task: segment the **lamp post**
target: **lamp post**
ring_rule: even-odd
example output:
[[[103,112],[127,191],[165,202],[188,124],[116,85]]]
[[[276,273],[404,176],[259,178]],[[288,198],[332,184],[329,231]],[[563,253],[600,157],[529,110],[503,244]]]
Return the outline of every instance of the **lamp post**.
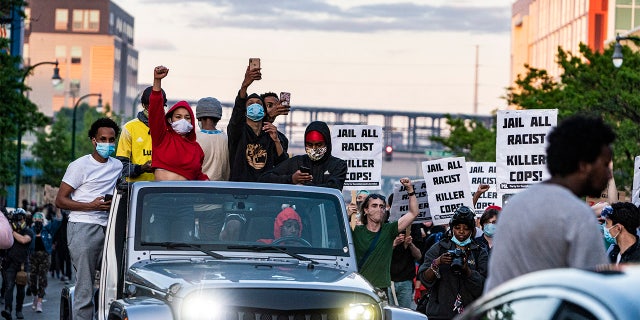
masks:
[[[101,93],[91,93],[83,96],[78,99],[75,104],[73,109],[72,130],[72,141],[71,150],[72,160],[75,160],[75,146],[76,124],[76,114],[77,108],[82,100],[88,97],[93,96],[97,96],[99,97],[98,102],[98,108],[102,107],[102,102]]]
[[[640,41],[640,37],[630,35],[626,36],[620,36],[618,33],[616,36],[616,42],[614,46],[614,51],[612,57],[612,61],[615,67],[618,68],[622,65],[623,61],[623,57],[622,48],[620,41],[625,40],[630,40],[636,42],[634,43],[639,43]]]
[[[16,117],[17,133],[17,150],[16,161],[17,159],[16,168],[15,191],[15,207],[17,208],[19,204],[20,191],[21,171],[22,166],[21,163],[21,155],[22,133],[22,129],[21,124],[18,117]],[[55,65],[53,74],[52,79],[52,85],[55,86],[62,82],[62,78],[60,77],[59,72],[58,62],[57,60],[54,62],[40,62],[31,66],[26,67],[25,71],[22,76],[21,81],[20,95],[24,95],[24,83],[28,75],[37,67],[43,65]]]

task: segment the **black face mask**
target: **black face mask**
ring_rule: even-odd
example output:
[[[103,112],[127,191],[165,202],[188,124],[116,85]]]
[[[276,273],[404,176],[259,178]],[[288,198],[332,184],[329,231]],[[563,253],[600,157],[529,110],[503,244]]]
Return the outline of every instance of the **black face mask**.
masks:
[[[43,228],[43,222],[41,221],[36,221],[34,224],[34,232],[37,234],[41,233],[41,232]]]

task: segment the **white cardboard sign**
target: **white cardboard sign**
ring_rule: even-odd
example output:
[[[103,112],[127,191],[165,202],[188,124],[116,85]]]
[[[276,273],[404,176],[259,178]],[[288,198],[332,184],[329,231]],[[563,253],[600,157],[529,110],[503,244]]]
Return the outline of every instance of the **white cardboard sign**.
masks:
[[[381,189],[383,137],[382,126],[358,125],[334,125],[331,132],[332,146],[332,155],[347,161],[348,171],[343,190],[377,190]]]

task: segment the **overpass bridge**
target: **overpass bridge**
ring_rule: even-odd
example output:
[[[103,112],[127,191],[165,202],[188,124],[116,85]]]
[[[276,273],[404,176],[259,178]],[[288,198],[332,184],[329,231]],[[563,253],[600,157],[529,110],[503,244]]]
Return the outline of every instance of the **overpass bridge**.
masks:
[[[294,155],[304,153],[304,132],[309,122],[316,121],[325,121],[329,126],[350,124],[357,125],[378,125],[383,128],[385,145],[393,146],[393,160],[383,162],[382,174],[383,178],[383,191],[386,195],[391,192],[393,182],[404,176],[408,176],[414,179],[422,178],[421,162],[441,157],[438,152],[443,150],[442,146],[429,140],[431,136],[448,136],[449,132],[445,116],[449,113],[423,112],[412,112],[393,110],[384,110],[329,107],[293,106],[288,116],[279,116],[274,123],[289,139],[289,154]],[[495,120],[493,116],[485,115],[459,114],[448,114],[455,118],[461,118],[469,120],[478,120],[486,126],[491,126]],[[217,127],[225,131],[232,111],[233,103],[223,103],[223,117]],[[197,101],[189,101],[190,105],[195,108]],[[172,105],[178,101],[168,101],[168,105]],[[432,155],[427,155],[430,150]]]

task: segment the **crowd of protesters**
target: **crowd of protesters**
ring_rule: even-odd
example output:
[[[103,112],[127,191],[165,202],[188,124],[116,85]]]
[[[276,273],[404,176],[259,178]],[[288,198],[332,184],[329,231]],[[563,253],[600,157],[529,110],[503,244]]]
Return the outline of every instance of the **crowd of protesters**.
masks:
[[[170,180],[210,180],[260,182],[321,186],[342,190],[347,174],[347,162],[332,155],[331,135],[327,123],[316,121],[309,123],[304,136],[305,154],[289,157],[288,139],[273,123],[279,115],[286,115],[289,109],[271,92],[261,94],[248,92],[250,85],[262,77],[261,69],[247,66],[226,131],[216,127],[222,116],[222,107],[218,99],[211,97],[200,98],[194,110],[185,100],[168,107],[161,81],[169,75],[168,67],[160,66],[153,69],[153,85],[143,91],[141,99],[143,110],[121,128],[109,118],[102,118],[93,123],[88,135],[94,146],[93,152],[72,162],[64,175],[55,203],[43,208],[20,209],[0,216],[0,245],[3,249],[2,287],[3,317],[12,319],[14,286],[16,290],[15,315],[21,320],[25,290],[34,297],[33,310],[42,312],[48,272],[63,281],[70,281],[72,264],[75,271],[74,314],[76,319],[93,319],[93,286],[104,240],[104,229],[112,200],[108,196],[118,183]],[[610,165],[615,134],[601,119],[576,116],[563,121],[548,136],[547,163],[552,178],[512,197],[504,208],[490,205],[479,218],[472,209],[464,206],[457,208],[448,224],[436,227],[430,222],[415,223],[418,205],[410,178],[399,179],[409,198],[408,212],[396,221],[389,221],[392,198],[365,190],[360,190],[346,208],[351,220],[358,271],[394,305],[416,309],[432,319],[451,319],[485,292],[514,277],[539,270],[562,267],[589,269],[599,264],[640,261],[640,243],[636,232],[640,222],[638,207],[629,202],[600,205],[596,213],[580,197],[598,196],[612,178]],[[482,184],[474,196],[474,203],[489,187]],[[21,271],[31,272],[31,278],[22,282]],[[290,225],[292,234],[300,233],[301,225]],[[70,254],[67,244],[75,249]]]

